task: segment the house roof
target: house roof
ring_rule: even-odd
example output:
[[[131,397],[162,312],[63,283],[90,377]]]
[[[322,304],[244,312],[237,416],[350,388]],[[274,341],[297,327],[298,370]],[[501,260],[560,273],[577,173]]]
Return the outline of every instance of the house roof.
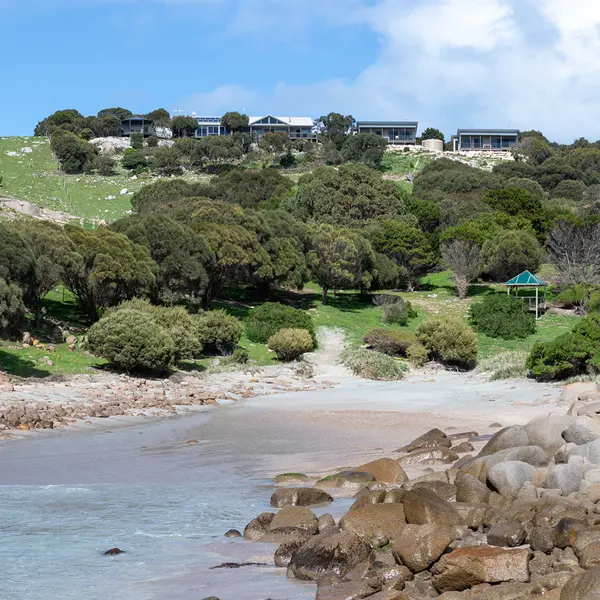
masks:
[[[137,120],[141,120],[151,122],[153,122],[152,119],[149,119],[145,117],[138,115],[133,115],[122,120],[122,122],[126,121]]]
[[[534,275],[529,271],[524,271],[506,283],[506,285],[511,287],[522,286],[547,287],[547,285],[544,281]]]
[[[301,126],[314,127],[314,120],[310,117],[299,117],[285,116],[265,115],[257,117],[253,116],[249,117],[249,125],[255,125],[260,121],[268,117],[271,117],[280,121],[282,125],[291,126]]]
[[[519,135],[519,129],[458,129],[457,134],[458,136],[463,135],[488,135],[492,134],[501,135]]]
[[[418,128],[418,121],[356,121],[357,128],[364,127],[399,127]]]

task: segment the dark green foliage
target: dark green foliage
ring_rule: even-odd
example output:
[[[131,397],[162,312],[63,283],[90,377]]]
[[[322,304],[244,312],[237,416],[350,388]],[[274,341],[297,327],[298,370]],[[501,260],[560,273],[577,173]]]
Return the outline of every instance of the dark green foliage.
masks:
[[[482,246],[489,240],[493,238],[504,230],[529,230],[531,233],[531,222],[521,217],[514,217],[502,212],[492,212],[490,213],[485,213],[471,220],[466,221],[458,225],[446,229],[440,237],[440,242],[448,242],[456,240],[461,240],[470,242]]]
[[[132,148],[129,148],[124,151],[122,159],[122,165],[124,169],[131,170],[138,170],[146,168],[148,165],[147,161],[144,155],[137,150]]]
[[[147,138],[146,142],[148,147],[153,148],[154,148],[158,147],[159,143],[159,138],[156,136],[151,136]]]
[[[105,359],[117,367],[129,371],[144,370],[162,372],[167,370],[175,363],[175,344],[170,333],[158,324],[152,316],[145,312],[126,308],[112,312],[91,327],[88,333],[88,345],[92,353]]]
[[[52,135],[51,142],[51,148],[65,173],[80,173],[89,168],[96,155],[95,149],[86,141],[73,134],[66,132],[61,132],[58,136],[56,132]]]
[[[64,230],[73,243],[82,260],[65,271],[64,282],[76,297],[82,309],[91,321],[97,320],[100,309],[118,305],[122,302],[137,297],[148,297],[156,283],[155,272],[157,268],[146,247],[135,244],[124,235],[102,227],[96,230],[86,230],[69,224]]]
[[[415,318],[417,314],[412,307],[411,303],[400,298],[395,302],[384,306],[383,322],[389,324],[395,324],[401,326],[406,326],[409,320]]]
[[[294,167],[297,162],[295,155],[291,151],[289,148],[285,153],[280,156],[279,162],[280,166],[285,169]]]
[[[495,294],[485,297],[482,301],[472,304],[470,311],[471,322],[477,331],[493,338],[502,338],[508,340],[527,337],[534,334],[536,329],[534,313],[530,312],[524,301],[515,297],[502,294]]]
[[[98,118],[96,124],[96,132],[99,137],[115,137],[120,135],[121,129],[121,119],[113,114],[108,114]]]
[[[114,108],[108,108],[100,110],[97,114],[98,119],[108,116],[113,116],[117,118],[121,121],[130,117],[134,116],[130,110],[120,107]]]
[[[384,254],[376,252],[374,252],[373,263],[372,280],[370,288],[371,290],[394,289],[398,287],[402,274],[400,269],[395,261]]]
[[[543,258],[542,248],[534,235],[525,231],[509,231],[502,231],[486,242],[483,247],[483,255],[485,266],[485,271],[491,275],[495,281],[504,282],[526,270],[534,272],[538,270]]]
[[[248,363],[249,359],[249,352],[244,348],[239,347],[235,349],[231,355],[230,361],[235,364],[244,365]]]
[[[143,148],[144,144],[144,139],[143,134],[138,132],[135,132],[130,134],[131,147],[137,150],[139,150]]]
[[[153,122],[155,126],[162,127],[169,127],[171,123],[171,117],[170,112],[163,108],[159,108],[146,114],[145,117]]]
[[[350,115],[345,116],[338,113],[332,112],[325,116],[322,116],[315,121],[320,130],[323,139],[332,143],[334,147],[340,151],[349,133],[355,127],[355,119]]]
[[[31,249],[22,235],[13,227],[8,223],[0,222],[0,278],[4,279],[7,283],[14,283],[23,288],[29,284],[34,273],[35,267],[35,258]]]
[[[348,137],[344,143],[341,151],[344,161],[361,162],[373,168],[379,167],[387,146],[386,140],[379,136],[373,133],[360,133],[360,134]]]
[[[520,188],[513,188],[509,187],[490,191],[486,193],[483,199],[486,204],[490,206],[493,210],[503,212],[511,216],[523,218],[534,222],[540,218],[542,209],[541,199],[528,191]]]
[[[131,201],[133,209],[136,213],[150,213],[156,210],[164,211],[170,204],[192,196],[201,195],[198,191],[196,186],[189,184],[182,179],[174,179],[172,180],[162,180],[158,181],[153,184],[144,186],[133,195]]]
[[[530,193],[534,198],[539,198],[541,202],[547,197],[546,193],[539,183],[532,179],[524,177],[515,177],[510,179],[509,179],[507,183],[510,188],[518,188],[526,191]]]
[[[427,127],[421,134],[421,139],[423,140],[434,139],[438,139],[444,142],[444,134],[438,129],[431,127]]]
[[[554,302],[567,309],[578,309],[585,312],[589,310],[594,311],[600,310],[600,289],[594,286],[583,284],[579,284],[566,287],[561,291],[559,295],[555,298]]]
[[[520,141],[514,149],[515,155],[524,157],[533,164],[541,165],[553,155],[553,151],[548,141],[543,135],[538,132],[526,132],[520,135]]]
[[[15,283],[7,283],[5,279],[0,276],[0,330],[14,330],[18,328],[23,318],[25,311],[25,307],[23,301],[23,293],[21,288]]]
[[[247,338],[256,343],[266,343],[270,337],[282,329],[303,329],[309,332],[313,341],[313,346],[316,346],[316,340],[313,323],[309,315],[303,311],[277,303],[268,302],[250,311],[245,321]]]
[[[583,181],[575,180],[563,180],[552,190],[550,194],[552,198],[564,198],[580,204],[583,200],[587,187]]]
[[[182,170],[182,155],[178,148],[176,146],[172,147],[162,147],[156,148],[150,160],[151,167],[160,174],[166,176],[171,176],[181,174]]]
[[[296,217],[304,221],[312,220],[329,223],[337,226],[364,227],[376,220],[393,219],[405,213],[405,202],[401,191],[394,182],[384,180],[381,174],[362,164],[349,164],[336,169],[329,167],[322,167],[300,178],[296,197],[283,203]]]
[[[477,338],[472,329],[463,321],[457,318],[448,318],[443,320],[429,320],[419,326],[416,333],[418,339],[428,351],[430,357],[444,364],[464,368],[473,368],[477,355]]]
[[[314,346],[314,341],[310,334],[307,330],[300,328],[283,328],[270,336],[267,343],[269,348],[277,354],[278,359],[284,362],[292,361],[298,359],[304,354],[313,350]]]
[[[243,326],[236,318],[222,310],[213,310],[201,313],[195,317],[195,329],[205,349],[210,353],[225,355],[231,354],[234,350],[240,339],[243,332]]]
[[[388,329],[375,329],[368,333],[364,337],[364,342],[372,349],[391,356],[396,356],[405,357],[408,349],[410,346],[418,343],[415,335],[411,333],[396,331]]]
[[[290,145],[290,140],[287,134],[283,132],[268,132],[262,135],[258,143],[259,147],[264,150],[271,153],[280,153],[287,149]]]
[[[51,136],[56,129],[62,129],[74,133],[78,133],[84,126],[84,116],[75,109],[58,110],[38,123],[35,128],[34,136]]]
[[[111,176],[116,174],[116,166],[115,162],[112,157],[104,155],[98,155],[93,158],[91,164],[91,170],[97,171],[99,175],[106,176]]]
[[[249,125],[249,119],[247,115],[240,113],[236,111],[231,111],[224,114],[221,119],[221,125],[229,129],[233,133],[240,132]]]
[[[189,137],[194,136],[198,125],[197,121],[192,117],[182,116],[175,116],[171,122],[171,128],[174,138]]]
[[[88,141],[94,138],[96,136],[95,135],[94,131],[89,128],[83,128],[79,133],[79,137],[83,139],[84,140]]]

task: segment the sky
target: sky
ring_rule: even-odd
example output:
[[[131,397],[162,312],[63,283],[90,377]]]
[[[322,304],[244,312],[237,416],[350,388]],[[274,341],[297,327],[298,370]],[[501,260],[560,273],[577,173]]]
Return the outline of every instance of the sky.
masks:
[[[159,107],[214,117],[233,109],[250,115],[319,116],[334,111],[352,115],[359,120],[419,120],[421,130],[429,126],[440,128],[449,137],[458,127],[540,129],[553,141],[568,143],[577,138],[600,139],[600,0],[0,0],[0,27],[3,57],[0,70],[0,136],[30,135],[37,122],[57,109],[74,108],[88,116],[105,107],[122,106],[141,114]]]

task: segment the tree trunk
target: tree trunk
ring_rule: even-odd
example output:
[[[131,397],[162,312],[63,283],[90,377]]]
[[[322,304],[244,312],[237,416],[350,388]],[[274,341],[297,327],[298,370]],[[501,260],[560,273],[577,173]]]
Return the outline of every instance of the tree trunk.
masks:
[[[461,277],[457,277],[455,281],[459,298],[460,299],[466,299],[468,293],[469,281],[465,278]]]
[[[325,305],[327,304],[327,299],[328,287],[324,286],[323,285],[322,292],[322,304]]]

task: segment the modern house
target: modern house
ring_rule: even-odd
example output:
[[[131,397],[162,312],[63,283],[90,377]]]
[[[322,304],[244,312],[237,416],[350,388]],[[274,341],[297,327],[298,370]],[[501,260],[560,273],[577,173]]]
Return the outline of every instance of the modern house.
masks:
[[[133,133],[140,133],[147,137],[150,136],[156,135],[153,121],[141,116],[131,116],[121,121],[121,136],[129,136]]]
[[[249,117],[249,123],[248,127],[244,128],[243,132],[251,134],[255,139],[259,139],[266,133],[277,132],[284,133],[291,139],[315,140],[316,136],[314,132],[314,123],[311,117],[277,117],[270,115],[258,117]],[[225,135],[229,135],[230,131],[221,124],[221,117],[197,117],[198,125],[196,132],[196,137],[203,137]]]
[[[356,128],[357,133],[373,133],[385,139],[389,144],[404,145],[415,145],[417,136],[418,122],[414,121],[357,121]]]
[[[453,148],[454,151],[510,151],[518,142],[519,131],[512,129],[459,129],[456,136],[452,136]]]

